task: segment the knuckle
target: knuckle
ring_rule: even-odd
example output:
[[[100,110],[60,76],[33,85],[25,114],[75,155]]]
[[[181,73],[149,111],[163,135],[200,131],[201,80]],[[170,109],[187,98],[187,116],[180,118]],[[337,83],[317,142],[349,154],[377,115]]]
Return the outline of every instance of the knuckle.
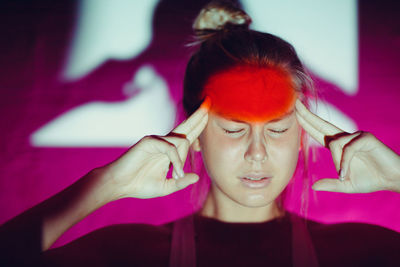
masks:
[[[370,139],[375,139],[375,136],[369,132],[363,132],[363,136],[364,134],[365,138]]]
[[[141,144],[151,142],[149,141],[153,138],[150,136],[145,136],[141,138],[138,142],[138,144]]]
[[[170,148],[173,150],[177,151],[178,148],[176,144],[171,142],[169,142]]]
[[[344,145],[343,139],[339,138],[336,139],[332,140],[331,140],[329,144],[330,149],[334,149],[333,150],[337,148],[338,148],[342,149],[345,144]]]
[[[148,135],[144,136],[141,140],[146,141],[148,141],[156,139],[156,136],[154,135]]]
[[[151,135],[146,137],[146,138],[148,141],[149,142],[153,142],[158,145],[163,146],[168,150],[170,150],[176,148],[174,144],[169,141],[168,139],[163,136],[153,135]]]
[[[167,141],[163,142],[168,146],[168,150],[172,151],[176,150],[176,146],[172,143]]]
[[[147,136],[149,135],[143,137],[140,139],[140,143],[141,142],[151,139],[151,136]]]
[[[189,147],[190,143],[190,141],[185,137],[175,137],[177,138],[176,140],[176,144],[178,144],[175,146],[179,148],[184,147]]]

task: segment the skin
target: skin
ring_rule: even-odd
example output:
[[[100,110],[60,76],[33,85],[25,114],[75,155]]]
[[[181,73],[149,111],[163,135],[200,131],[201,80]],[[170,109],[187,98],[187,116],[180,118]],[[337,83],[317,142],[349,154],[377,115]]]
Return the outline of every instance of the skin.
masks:
[[[267,221],[281,215],[275,201],[291,179],[297,165],[301,131],[294,112],[294,106],[292,106],[283,117],[261,122],[235,121],[227,119],[210,111],[207,125],[193,146],[195,150],[201,151],[204,163],[212,182],[211,189],[201,213],[202,215],[215,218],[223,221],[238,222],[244,221],[249,222]],[[271,178],[269,185],[263,188],[246,188],[239,178],[255,172],[260,172]],[[277,132],[284,130],[286,132]]]

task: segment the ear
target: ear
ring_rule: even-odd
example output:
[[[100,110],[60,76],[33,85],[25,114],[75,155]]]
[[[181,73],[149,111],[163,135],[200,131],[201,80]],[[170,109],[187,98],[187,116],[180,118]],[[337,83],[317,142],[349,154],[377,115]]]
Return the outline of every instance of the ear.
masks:
[[[196,139],[192,144],[191,146],[194,151],[199,152],[201,151],[201,148],[199,138],[196,138]]]

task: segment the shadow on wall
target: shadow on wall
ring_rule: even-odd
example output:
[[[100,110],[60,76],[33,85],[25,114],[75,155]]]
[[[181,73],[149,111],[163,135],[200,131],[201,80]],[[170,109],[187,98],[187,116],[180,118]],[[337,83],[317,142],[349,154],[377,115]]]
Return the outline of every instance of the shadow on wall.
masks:
[[[183,25],[189,26],[197,11],[204,3],[197,8],[186,6],[180,1],[161,1],[155,10],[153,23],[154,37],[150,43],[152,32],[143,22],[147,22],[153,13],[154,3],[149,2],[139,9],[132,6],[114,4],[104,1],[96,2],[85,0],[80,3],[78,22],[68,60],[63,75],[70,81],[82,79],[77,82],[70,82],[70,86],[90,91],[92,87],[100,90],[99,86],[107,86],[109,95],[115,95],[118,91],[124,95],[122,101],[91,101],[63,113],[33,133],[30,142],[35,146],[62,147],[122,146],[127,147],[135,143],[143,136],[151,134],[165,134],[173,128],[175,119],[175,104],[168,95],[170,91],[176,103],[181,96],[180,78],[175,76],[178,71],[183,77],[183,69],[189,50],[184,53],[177,53],[188,39],[192,29],[181,30]],[[303,34],[295,35],[291,26],[284,27],[284,21],[275,15],[274,10],[297,10],[292,14],[293,20],[303,20],[303,27],[316,30],[310,32],[325,32],[321,26],[313,27],[312,17],[304,20],[295,4],[289,7],[266,1],[261,4],[253,0],[243,0],[244,7],[254,19],[254,28],[258,30],[267,30],[288,39],[297,47],[308,48],[299,51],[306,63],[310,62],[311,66],[320,66],[322,74],[338,57],[323,58],[310,56],[308,51],[318,52],[314,47],[326,47],[319,42],[328,38],[312,38]],[[348,131],[356,131],[356,126],[352,120],[329,103],[320,100],[319,109],[313,108],[319,115]],[[332,40],[345,38],[348,42],[342,42],[342,46],[335,46],[337,50],[341,50],[344,57],[349,59],[343,51],[350,53],[356,44],[349,42],[357,39],[351,35],[352,31],[341,32],[332,19],[324,26],[330,29],[326,35]],[[354,0],[345,5],[335,5],[345,11],[349,10],[345,21],[350,24],[347,29],[355,28],[356,17],[350,17],[355,8]],[[319,16],[327,17],[332,14],[330,6],[322,5],[318,10],[306,9]],[[118,62],[112,59],[126,57],[131,54],[135,55],[133,59]],[[131,81],[125,77],[116,81],[116,76],[131,72]],[[338,83],[345,84],[352,84],[347,76]],[[266,16],[260,16],[259,10],[265,10]],[[171,73],[171,65],[174,65],[177,72]],[[344,62],[345,67],[355,65]],[[354,69],[343,73],[355,73]],[[150,44],[145,51],[141,53],[149,42]],[[354,90],[344,87],[344,91]],[[166,62],[176,62],[170,65]],[[86,88],[81,88],[83,82]],[[131,36],[140,36],[135,39]]]
[[[110,12],[106,7],[111,4],[105,1],[100,2],[82,1],[79,14],[78,25],[69,58],[63,75],[71,82],[67,82],[68,90],[78,87],[87,93],[94,89],[96,93],[104,89],[103,93],[112,96],[120,95],[121,101],[91,101],[62,113],[50,122],[33,133],[31,137],[31,143],[35,146],[63,147],[118,146],[127,147],[138,141],[141,137],[151,134],[166,134],[173,128],[176,114],[175,105],[170,96],[176,101],[181,98],[181,84],[185,63],[188,59],[189,49],[182,52],[182,47],[189,41],[191,21],[206,1],[198,1],[196,6],[183,1],[161,1],[156,7],[153,18],[153,35],[145,29],[136,28],[144,25],[132,23],[119,26],[126,29],[115,31],[128,34],[127,28],[131,29],[131,34],[145,34],[137,39],[139,44],[132,43],[131,49],[136,56],[132,59],[118,61],[112,58],[127,53],[127,46],[115,46],[118,41],[131,40],[132,36],[119,36],[105,29],[93,29],[93,25],[103,25],[106,29],[111,27],[103,20],[110,17],[109,24],[114,25],[115,14],[108,14],[117,10],[113,4]],[[133,6],[130,12],[125,12],[125,16],[140,12],[133,17],[140,17],[140,21],[148,21],[146,16],[154,14],[150,4],[144,13],[142,9],[135,10]],[[79,74],[79,66],[90,66],[94,64],[94,69],[88,71],[83,67]],[[101,48],[102,42],[93,42],[97,39],[104,40],[109,46]],[[142,47],[149,37],[154,35],[148,47]],[[96,61],[103,64],[96,66]],[[94,30],[101,33],[92,34]],[[101,11],[105,14],[94,14]],[[93,40],[87,40],[91,35]],[[141,47],[146,49],[141,53]],[[85,22],[91,18],[92,22]],[[116,39],[111,42],[107,39]],[[99,2],[103,7],[99,8]],[[94,49],[90,50],[91,45]]]

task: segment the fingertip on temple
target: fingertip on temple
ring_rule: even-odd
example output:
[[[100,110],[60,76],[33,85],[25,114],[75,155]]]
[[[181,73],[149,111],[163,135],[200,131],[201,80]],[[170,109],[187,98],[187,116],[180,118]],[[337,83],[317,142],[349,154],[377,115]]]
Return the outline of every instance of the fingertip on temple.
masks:
[[[206,96],[204,101],[203,102],[200,107],[203,109],[207,110],[208,112],[211,106],[211,101],[210,97]]]
[[[295,107],[297,111],[302,112],[305,108],[304,104],[303,104],[299,98],[297,98],[295,103]]]

